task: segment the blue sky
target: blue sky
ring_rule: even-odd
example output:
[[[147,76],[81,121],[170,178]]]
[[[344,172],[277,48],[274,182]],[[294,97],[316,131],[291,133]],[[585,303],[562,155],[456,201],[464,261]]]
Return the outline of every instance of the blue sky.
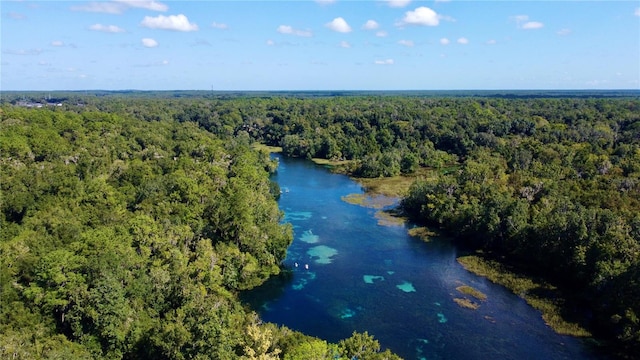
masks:
[[[402,90],[497,89],[640,89],[640,1],[632,1],[384,1],[327,0],[319,1],[166,1],[142,0],[50,1],[1,1],[1,90],[84,90],[89,89],[192,90]]]

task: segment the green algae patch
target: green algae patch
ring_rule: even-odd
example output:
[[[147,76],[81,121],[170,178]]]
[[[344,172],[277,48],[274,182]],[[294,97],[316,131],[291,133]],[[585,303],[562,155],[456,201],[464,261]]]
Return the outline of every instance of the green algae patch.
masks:
[[[323,166],[328,167],[334,170],[339,170],[345,167],[353,162],[353,160],[335,160],[320,158],[313,158],[311,159],[315,164]]]
[[[437,233],[426,227],[415,227],[408,230],[408,234],[413,237],[417,237],[423,241],[426,242],[430,242],[433,237],[439,236],[438,233]]]
[[[480,306],[480,305],[468,299],[464,298],[454,298],[453,301],[457,303],[460,307],[469,309],[473,310],[477,310]]]
[[[514,293],[524,299],[528,304],[542,313],[542,317],[546,324],[559,334],[580,337],[590,337],[592,334],[579,324],[566,319],[562,314],[565,303],[564,298],[556,287],[544,282],[512,272],[508,268],[496,261],[486,259],[480,256],[475,255],[459,257],[457,260],[465,269],[477,275],[485,277],[491,281],[506,287]]]
[[[468,295],[484,302],[487,298],[486,294],[485,294],[474,288],[470,286],[466,285],[461,285],[463,286],[459,286],[455,289],[462,294]]]
[[[401,197],[407,194],[410,187],[416,179],[435,179],[437,173],[435,170],[427,168],[419,168],[414,174],[408,175],[402,175],[389,177],[367,178],[354,178],[354,180],[361,184],[365,188],[368,193],[380,194],[392,197]]]
[[[350,194],[341,197],[341,200],[348,203],[353,205],[357,205],[368,208],[379,209],[395,204],[397,200],[396,198],[386,196],[382,195],[376,195],[353,193],[355,194]]]
[[[374,216],[378,221],[378,225],[383,226],[403,226],[406,220],[405,218],[400,217],[396,216],[392,213],[385,211],[380,210],[375,213]]]

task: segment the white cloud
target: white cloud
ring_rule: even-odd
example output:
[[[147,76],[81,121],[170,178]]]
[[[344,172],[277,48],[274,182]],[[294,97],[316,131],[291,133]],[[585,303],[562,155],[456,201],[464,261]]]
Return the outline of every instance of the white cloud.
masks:
[[[163,12],[168,10],[168,6],[159,2],[150,0],[113,0],[110,2],[91,2],[85,5],[73,6],[72,5],[71,10],[76,11],[95,12],[113,14],[121,14],[126,10],[130,8],[140,8],[155,11],[161,11]]]
[[[281,25],[277,28],[277,32],[278,32],[282,34],[287,34],[299,36],[304,37],[309,37],[313,36],[312,32],[307,30],[303,30],[295,29],[292,27],[288,25]]]
[[[118,33],[125,32],[125,30],[117,26],[113,25],[94,24],[89,27],[90,30],[97,31],[112,33]]]
[[[142,26],[153,29],[160,29],[178,31],[186,32],[198,30],[198,25],[194,23],[190,23],[187,17],[183,13],[178,15],[172,15],[168,16],[160,15],[156,17],[145,16],[141,24]]]
[[[412,47],[414,46],[414,42],[410,40],[402,40],[398,41],[398,44],[408,47]]]
[[[339,45],[340,47],[345,48],[351,48],[351,44],[349,42],[345,41],[341,41]]]
[[[571,34],[572,30],[566,28],[560,29],[562,30],[557,31],[557,34],[561,36],[566,36],[570,34]]]
[[[315,0],[315,2],[321,5],[328,5],[332,4],[336,2],[336,0]]]
[[[168,10],[168,6],[159,2],[151,0],[112,0],[118,3],[120,3],[133,8],[141,8],[154,11],[158,11],[163,12]]]
[[[469,42],[468,38],[462,37],[457,40],[457,43],[464,45],[468,44]]]
[[[396,25],[411,25],[434,26],[438,26],[440,18],[437,13],[433,10],[427,7],[419,7],[414,10],[406,12],[404,17],[401,22]]]
[[[61,41],[56,40],[51,42],[51,46],[60,47],[64,46],[64,43]]]
[[[378,31],[377,33],[376,31],[376,36],[379,37],[384,37],[388,36],[388,33],[385,31]]]
[[[325,25],[325,26],[334,31],[342,33],[347,33],[352,31],[351,27],[348,24],[342,17],[339,17],[334,19],[330,22],[326,24]]]
[[[379,25],[376,21],[372,20],[367,20],[367,21],[362,27],[363,29],[368,30],[374,30],[379,28]]]
[[[536,21],[529,21],[529,16],[527,15],[516,15],[510,17],[510,20],[516,22],[517,27],[521,29],[529,30],[534,29],[539,29],[543,27],[544,25],[543,23]]]
[[[224,30],[228,29],[228,25],[223,23],[212,22],[211,27],[214,28]]]
[[[275,44],[276,43],[272,40],[270,39],[266,41],[266,44],[269,46],[274,46]]]
[[[385,60],[376,60],[375,59],[374,64],[379,65],[392,65],[394,64],[394,60],[392,59],[387,59]]]
[[[486,44],[489,45],[494,45],[498,42],[494,39],[491,39],[487,41]]]
[[[640,16],[640,7],[639,7],[635,9],[634,14],[636,16]]]
[[[151,48],[157,47],[158,46],[158,42],[155,40],[151,38],[142,38],[141,41],[144,47]]]
[[[446,38],[441,38],[439,42],[440,42],[440,44],[444,45],[448,45],[450,42],[450,40]]]
[[[405,7],[412,1],[410,0],[385,0],[388,4],[388,6],[398,8]]]
[[[522,24],[521,28],[526,30],[535,29],[539,29],[543,27],[544,25],[543,23],[535,21],[532,21]]]
[[[72,11],[77,11],[92,12],[114,14],[120,14],[124,12],[126,8],[126,5],[118,3],[110,2],[92,2],[85,5],[73,6],[71,8]]]

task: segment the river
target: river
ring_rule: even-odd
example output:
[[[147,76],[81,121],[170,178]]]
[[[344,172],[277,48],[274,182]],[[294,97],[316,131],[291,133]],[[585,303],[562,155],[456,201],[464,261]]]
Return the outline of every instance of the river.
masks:
[[[258,312],[264,321],[276,323],[333,342],[350,336],[353,331],[369,331],[382,345],[406,359],[594,359],[598,358],[582,340],[557,334],[542,321],[541,314],[509,291],[463,269],[456,261],[457,251],[451,243],[441,239],[424,242],[407,234],[408,226],[381,226],[375,216],[377,210],[343,202],[342,197],[351,194],[362,194],[361,186],[346,176],[335,174],[309,161],[279,157],[280,163],[275,179],[283,190],[278,204],[285,214],[285,221],[293,225],[295,238],[288,250],[285,264],[291,271],[289,275],[273,278],[262,286],[243,295],[243,299]],[[481,301],[461,294],[456,288],[466,284],[487,295],[487,300]],[[461,307],[453,299],[466,297],[480,306],[475,310]]]

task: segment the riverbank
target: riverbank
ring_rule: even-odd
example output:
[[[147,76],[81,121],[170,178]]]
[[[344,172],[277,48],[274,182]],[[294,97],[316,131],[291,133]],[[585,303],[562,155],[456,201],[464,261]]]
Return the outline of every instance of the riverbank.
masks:
[[[555,331],[560,334],[581,337],[592,337],[591,333],[577,323],[566,320],[562,315],[565,305],[565,301],[559,290],[554,286],[540,280],[518,274],[508,269],[502,264],[494,260],[490,260],[485,258],[480,255],[459,256],[457,260],[465,269],[479,276],[484,277],[497,284],[504,286],[523,299],[530,305],[541,312],[543,320]]]
[[[560,291],[550,284],[516,273],[497,261],[487,259],[479,255],[458,257],[458,262],[468,271],[505,287],[524,299],[531,306],[541,312],[542,319],[558,334],[580,337],[590,337],[591,333],[576,322],[569,321],[562,315],[565,311],[566,303]],[[420,169],[417,173],[410,176],[399,176],[383,178],[351,178],[363,186],[365,193],[358,196],[354,194],[343,198],[343,201],[356,205],[374,208],[382,207],[378,200],[385,197],[394,198],[400,198],[405,195],[414,181],[419,178],[428,179],[434,177],[434,169]],[[345,173],[349,162],[320,159],[312,159],[317,164],[328,167],[334,172]],[[419,227],[409,230],[410,235],[419,237],[425,241],[439,234],[426,227]],[[386,211],[384,215],[390,215]],[[406,219],[397,219],[403,221]]]
[[[466,270],[507,288],[517,295],[521,297],[531,306],[541,312],[542,317],[546,324],[559,334],[580,337],[592,337],[591,333],[576,322],[568,320],[562,315],[565,311],[566,302],[561,293],[557,288],[540,280],[531,278],[512,271],[498,261],[487,259],[479,255],[458,257],[458,261]],[[408,190],[414,180],[420,177],[427,178],[432,177],[432,170],[423,169],[417,175],[367,179],[361,178],[354,178],[354,180],[361,184],[369,196],[383,195],[394,197],[402,197]],[[410,235],[419,237],[425,241],[437,234],[426,228],[420,227],[413,231],[409,231]]]

